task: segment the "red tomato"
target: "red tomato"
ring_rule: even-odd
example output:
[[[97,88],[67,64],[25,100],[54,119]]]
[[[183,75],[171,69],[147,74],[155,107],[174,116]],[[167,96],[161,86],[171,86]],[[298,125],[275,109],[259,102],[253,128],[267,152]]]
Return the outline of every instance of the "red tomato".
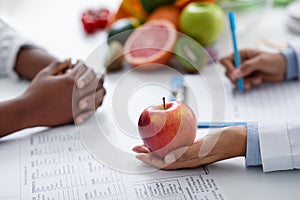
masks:
[[[87,33],[92,33],[96,31],[98,29],[104,28],[107,26],[109,19],[109,17],[110,13],[108,9],[102,8],[103,9],[92,10],[88,10],[83,13],[81,19],[82,23],[84,28]]]

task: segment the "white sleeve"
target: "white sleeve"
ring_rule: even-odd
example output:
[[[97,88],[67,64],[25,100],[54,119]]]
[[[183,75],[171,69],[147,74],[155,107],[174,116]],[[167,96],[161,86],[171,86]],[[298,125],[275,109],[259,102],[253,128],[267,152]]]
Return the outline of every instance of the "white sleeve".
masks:
[[[289,44],[293,49],[296,53],[297,57],[297,58],[298,67],[300,68],[300,43],[300,39],[297,40],[292,42],[289,42]],[[300,71],[300,70],[299,68],[299,73]]]
[[[16,31],[11,28],[0,19],[0,76],[7,75],[14,78],[18,77],[14,69],[15,64],[20,48],[25,46],[30,47],[32,47],[32,44],[28,42],[25,38],[21,37]]]
[[[263,169],[264,172],[283,170],[300,169],[300,120],[290,120],[288,121],[275,121],[261,122],[258,124],[259,138],[261,154]]]

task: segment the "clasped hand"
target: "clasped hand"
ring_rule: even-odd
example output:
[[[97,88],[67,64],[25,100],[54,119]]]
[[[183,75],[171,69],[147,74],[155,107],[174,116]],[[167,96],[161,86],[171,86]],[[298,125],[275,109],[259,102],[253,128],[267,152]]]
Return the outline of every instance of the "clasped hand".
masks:
[[[92,69],[85,66],[83,62],[79,61],[74,65],[72,65],[70,59],[63,62],[53,62],[38,73],[27,90],[21,97],[23,99],[23,103],[30,109],[29,121],[27,127],[42,126],[56,126],[74,122],[80,124],[93,114],[96,109],[101,105],[106,92],[103,86],[103,77],[98,77]]]

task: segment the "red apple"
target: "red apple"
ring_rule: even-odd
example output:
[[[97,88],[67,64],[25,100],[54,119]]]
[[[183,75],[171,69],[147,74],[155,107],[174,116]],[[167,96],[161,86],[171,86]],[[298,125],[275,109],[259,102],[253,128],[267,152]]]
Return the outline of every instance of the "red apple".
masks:
[[[166,103],[161,104],[153,105],[147,108],[141,113],[138,124],[138,129],[141,137],[146,147],[152,152],[159,157],[164,158],[166,154],[178,148],[185,146],[190,146],[194,141],[196,135],[197,127],[197,123],[195,115],[191,108],[185,104],[181,102],[177,101],[173,101]]]

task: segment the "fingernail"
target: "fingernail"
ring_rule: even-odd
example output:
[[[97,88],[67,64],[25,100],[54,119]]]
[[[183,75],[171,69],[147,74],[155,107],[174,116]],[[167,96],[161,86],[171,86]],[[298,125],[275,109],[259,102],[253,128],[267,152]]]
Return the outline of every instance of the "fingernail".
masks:
[[[83,118],[82,117],[78,117],[76,120],[76,124],[81,124],[83,122]]]
[[[132,150],[133,152],[138,153],[139,153],[136,149],[136,147],[133,147]]]
[[[244,84],[244,88],[247,90],[250,90],[251,86],[248,84]]]
[[[79,89],[83,88],[85,84],[84,81],[77,81],[77,85]]]
[[[151,156],[149,154],[143,153],[139,153],[141,154],[136,155],[136,158],[142,161],[146,161],[151,159],[150,158]]]
[[[67,74],[72,72],[72,69],[67,69],[66,71],[66,75]]]
[[[88,104],[86,100],[81,100],[83,101],[80,101],[79,105],[80,109],[84,109],[87,108]]]
[[[258,84],[256,85],[261,84],[261,79],[255,79],[254,82],[254,84]]]
[[[165,162],[168,164],[170,164],[176,161],[176,158],[174,154],[169,154],[165,156]]]
[[[239,78],[243,76],[243,74],[241,70],[240,69],[236,69],[233,73],[233,77],[234,76],[237,78]]]

